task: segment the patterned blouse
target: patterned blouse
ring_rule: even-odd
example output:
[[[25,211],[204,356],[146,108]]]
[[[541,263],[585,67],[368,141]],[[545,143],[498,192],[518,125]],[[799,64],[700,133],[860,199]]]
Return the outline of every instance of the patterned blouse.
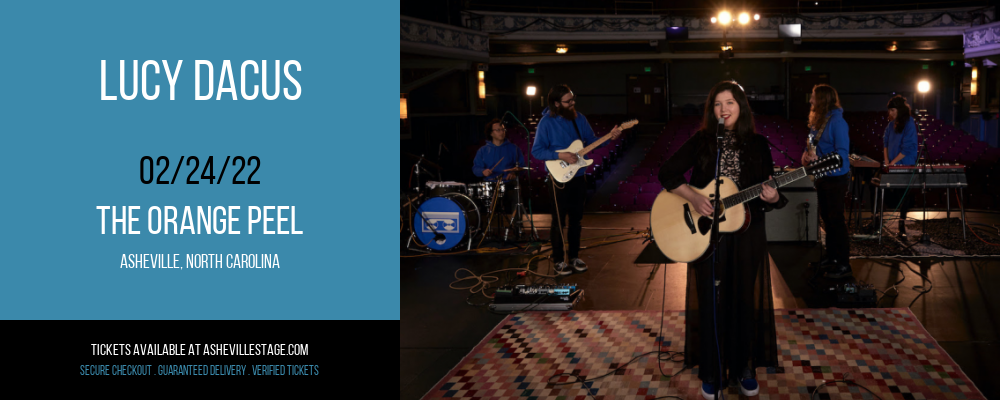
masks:
[[[727,176],[735,182],[739,182],[740,170],[739,154],[735,145],[735,132],[727,130],[723,142],[721,158],[721,168],[720,175]]]

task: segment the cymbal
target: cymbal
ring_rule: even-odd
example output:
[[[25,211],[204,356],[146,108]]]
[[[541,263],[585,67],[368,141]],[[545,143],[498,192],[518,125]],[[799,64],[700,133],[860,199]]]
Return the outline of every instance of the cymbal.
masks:
[[[503,172],[513,172],[528,171],[532,170],[532,168],[526,167],[516,167],[512,168],[503,170]]]
[[[412,160],[417,161],[421,161],[423,162],[422,166],[428,167],[441,171],[442,167],[435,163],[429,160],[424,157],[419,156],[406,152],[401,152],[401,154]]]

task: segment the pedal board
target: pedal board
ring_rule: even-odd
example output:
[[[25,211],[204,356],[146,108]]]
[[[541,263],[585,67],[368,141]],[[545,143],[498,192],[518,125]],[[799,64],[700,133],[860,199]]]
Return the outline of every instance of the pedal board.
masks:
[[[577,290],[577,284],[563,284],[561,285],[508,285],[498,288],[494,296],[493,303],[488,306],[492,311],[570,311],[574,305],[578,303],[581,297]]]
[[[866,284],[846,283],[830,287],[829,289],[834,298],[836,306],[842,308],[875,308],[877,299],[876,293],[872,284]]]

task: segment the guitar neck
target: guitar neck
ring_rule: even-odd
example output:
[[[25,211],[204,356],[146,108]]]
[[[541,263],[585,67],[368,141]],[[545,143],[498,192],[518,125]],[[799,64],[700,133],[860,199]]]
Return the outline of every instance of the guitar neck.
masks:
[[[597,148],[613,136],[609,133],[583,149],[577,154],[582,156]]]
[[[769,180],[759,184],[750,187],[723,199],[723,205],[727,208],[738,205],[759,197],[762,193],[763,185],[767,185],[774,188],[784,186],[807,176],[805,166],[791,172],[781,175],[773,180]]]

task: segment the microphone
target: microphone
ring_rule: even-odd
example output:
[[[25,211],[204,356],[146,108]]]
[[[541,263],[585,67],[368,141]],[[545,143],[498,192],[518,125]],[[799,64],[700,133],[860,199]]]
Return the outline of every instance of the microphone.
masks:
[[[718,117],[718,122],[717,137],[721,139],[723,136],[725,120],[725,118],[720,117],[719,119]]]

